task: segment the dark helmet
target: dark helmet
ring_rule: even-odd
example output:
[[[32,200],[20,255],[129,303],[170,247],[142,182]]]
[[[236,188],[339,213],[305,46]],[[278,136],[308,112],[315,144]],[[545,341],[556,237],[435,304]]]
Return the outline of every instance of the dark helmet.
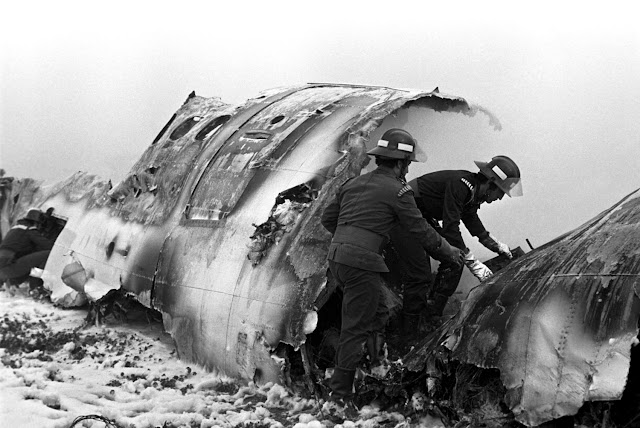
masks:
[[[386,131],[378,141],[376,147],[368,151],[367,154],[379,157],[391,159],[404,159],[412,161],[416,161],[416,141],[408,132],[401,129],[394,128]]]
[[[503,192],[512,197],[522,196],[522,187],[520,173],[519,169],[515,162],[506,156],[494,156],[490,162],[486,163],[487,162],[474,161],[479,168],[481,173],[500,188]]]
[[[27,213],[23,218],[25,220],[30,220],[35,222],[38,223],[42,222],[43,216],[43,212],[36,208],[30,208]]]

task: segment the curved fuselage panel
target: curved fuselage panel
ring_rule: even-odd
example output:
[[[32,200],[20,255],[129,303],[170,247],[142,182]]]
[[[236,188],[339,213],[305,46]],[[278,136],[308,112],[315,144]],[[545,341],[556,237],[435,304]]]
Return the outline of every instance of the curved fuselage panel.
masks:
[[[605,401],[621,399],[629,371],[631,347],[637,343],[640,301],[638,296],[640,261],[640,189],[584,225],[515,261],[506,268],[472,291],[462,307],[460,314],[445,332],[456,359],[485,368],[498,368],[507,391],[507,402],[521,422],[534,427],[553,418],[576,414],[585,401]],[[426,349],[421,349],[406,361],[413,369],[423,365]]]
[[[423,92],[345,85],[323,85],[317,84],[272,91],[235,108],[214,99],[191,97],[183,104],[122,182],[83,205],[65,203],[70,218],[46,266],[48,281],[64,302],[77,302],[78,295],[61,281],[65,267],[76,260],[82,265],[93,287],[123,287],[145,304],[162,311],[166,329],[173,335],[181,356],[238,377],[262,381],[280,380],[282,360],[277,352],[280,344],[300,347],[314,314],[314,304],[326,281],[325,253],[331,237],[318,222],[323,208],[339,184],[358,173],[369,162],[366,153],[371,135],[381,132],[380,125],[401,109],[476,113],[463,99]]]

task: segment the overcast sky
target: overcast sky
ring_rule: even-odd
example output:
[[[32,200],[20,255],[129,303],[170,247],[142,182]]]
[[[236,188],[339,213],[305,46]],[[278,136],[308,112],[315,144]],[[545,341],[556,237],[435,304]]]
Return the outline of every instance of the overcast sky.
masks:
[[[452,6],[430,5],[424,1],[351,2],[343,1],[289,2],[131,2],[55,2],[13,2],[2,7],[0,86],[0,165],[9,175],[57,180],[83,169],[118,182],[192,90],[203,96],[218,96],[228,103],[240,103],[266,89],[309,82],[339,82],[430,90],[438,86],[442,92],[463,97],[492,111],[504,126],[495,139],[501,143],[501,153],[489,152],[481,159],[460,152],[458,168],[475,170],[473,160],[486,160],[497,153],[511,156],[520,166],[523,177],[524,198],[506,199],[480,211],[487,227],[515,247],[528,238],[537,246],[584,222],[640,186],[640,32],[634,3],[604,2],[597,6],[574,2],[532,2],[530,7],[512,6],[505,2],[449,2]]]

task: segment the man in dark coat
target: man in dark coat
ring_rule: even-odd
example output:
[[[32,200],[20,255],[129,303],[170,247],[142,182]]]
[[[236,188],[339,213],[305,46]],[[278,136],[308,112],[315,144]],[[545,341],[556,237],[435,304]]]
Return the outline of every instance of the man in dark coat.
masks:
[[[444,170],[426,174],[410,181],[416,203],[424,218],[452,245],[463,251],[465,255],[465,264],[481,282],[493,274],[488,267],[476,259],[464,242],[460,230],[460,222],[464,223],[471,235],[477,237],[480,243],[490,250],[511,258],[509,246],[499,241],[487,231],[477,213],[482,203],[489,203],[502,199],[505,194],[513,197],[522,195],[520,172],[515,162],[505,156],[496,156],[489,162],[475,162],[480,169],[478,173],[462,170]],[[432,281],[429,257],[414,241],[413,234],[405,229],[397,226],[391,233],[393,243],[403,265],[405,273],[404,285],[405,289],[403,313],[408,321],[407,330],[412,331],[418,327],[421,316],[441,316],[449,297],[455,292],[461,276],[463,267],[445,262],[440,264],[435,281]],[[428,300],[428,313],[422,313],[425,307],[425,295]]]
[[[53,246],[53,241],[41,235],[38,226],[42,220],[43,216],[42,212],[36,209],[32,208],[27,213],[25,217],[18,220],[16,225],[11,228],[0,243],[0,282],[8,281],[14,284],[22,282],[28,279],[31,269],[35,267],[43,269],[45,265],[51,249]]]
[[[336,196],[323,212],[322,225],[334,235],[328,253],[329,267],[338,284],[343,286],[342,323],[334,370],[330,383],[332,400],[347,403],[351,400],[355,370],[362,356],[363,346],[369,337],[383,331],[386,320],[385,308],[381,301],[382,272],[389,272],[382,255],[382,249],[388,240],[389,232],[397,223],[409,232],[424,251],[436,258],[455,266],[462,266],[462,253],[447,243],[424,219],[417,207],[411,189],[404,180],[410,162],[415,160],[415,141],[408,132],[400,129],[390,129],[385,132],[375,148],[367,153],[376,157],[377,170],[346,181],[338,190]]]
[[[11,184],[13,180],[13,177],[4,177],[5,173],[4,169],[0,168],[0,217],[5,209],[5,205],[8,199],[11,192]],[[7,231],[3,229],[3,224],[0,218],[0,241],[2,240],[3,236]]]

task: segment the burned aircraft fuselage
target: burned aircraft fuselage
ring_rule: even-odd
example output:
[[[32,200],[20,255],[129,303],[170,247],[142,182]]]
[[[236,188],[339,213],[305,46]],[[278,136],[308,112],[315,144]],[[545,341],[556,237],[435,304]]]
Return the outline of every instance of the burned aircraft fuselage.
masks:
[[[161,312],[166,330],[174,337],[180,356],[236,377],[261,381],[282,380],[283,358],[275,351],[281,343],[298,349],[317,325],[319,308],[327,295],[326,256],[330,235],[319,223],[320,213],[337,186],[367,166],[366,150],[395,117],[411,109],[429,114],[454,112],[473,116],[479,109],[460,98],[443,96],[438,93],[347,85],[313,84],[270,91],[237,107],[224,104],[219,99],[190,96],[162,130],[121,183],[112,188],[108,182],[80,173],[51,188],[16,182],[14,191],[25,197],[16,201],[16,212],[31,205],[55,209],[54,214],[67,221],[52,250],[43,278],[58,305],[80,305],[85,299],[98,300],[110,290],[122,288],[144,304]]]
[[[168,122],[127,175],[117,186],[83,172],[48,187],[32,179],[1,179],[0,184],[0,231],[4,231],[32,206],[53,210],[62,228],[42,276],[55,304],[70,306],[100,299],[114,289],[123,290],[145,305],[161,312],[165,328],[173,337],[181,357],[250,381],[282,381],[287,372],[287,349],[300,349],[306,372],[311,372],[305,341],[326,345],[315,355],[317,366],[331,366],[330,347],[340,323],[326,314],[339,315],[339,302],[327,277],[325,255],[331,236],[320,224],[320,214],[338,186],[367,166],[366,150],[390,127],[406,127],[421,143],[425,138],[417,131],[426,118],[446,113],[486,113],[495,127],[499,126],[489,113],[458,98],[427,92],[347,85],[313,84],[270,91],[239,106],[230,106],[217,99],[191,95]],[[584,401],[617,400],[626,386],[631,346],[637,342],[640,301],[638,297],[640,198],[638,191],[576,230],[514,261],[486,283],[471,292],[460,313],[435,333],[450,349],[451,359],[483,368],[498,369],[506,391],[505,401],[520,422],[532,425],[576,412]],[[429,372],[428,363],[442,341],[427,341],[404,358],[408,370]],[[393,291],[387,291],[389,302],[400,301]]]

